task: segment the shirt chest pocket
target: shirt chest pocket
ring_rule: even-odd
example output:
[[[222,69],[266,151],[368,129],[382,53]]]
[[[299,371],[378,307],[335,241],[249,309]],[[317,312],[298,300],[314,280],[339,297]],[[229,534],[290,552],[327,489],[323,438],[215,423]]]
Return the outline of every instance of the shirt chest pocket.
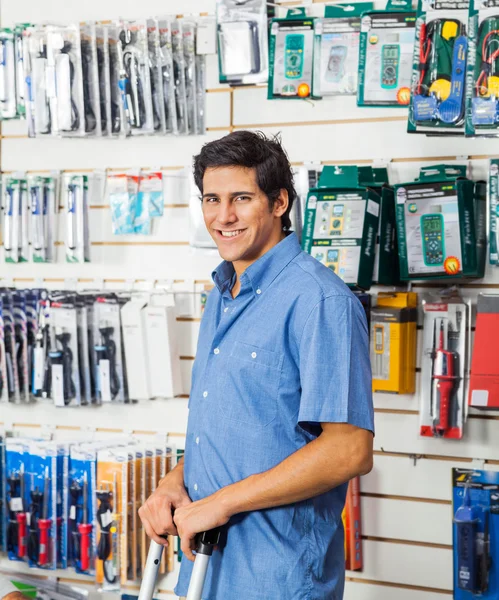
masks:
[[[256,427],[264,427],[268,425],[276,418],[279,387],[283,361],[283,357],[281,353],[261,348],[242,342],[235,341],[227,358],[223,377],[222,392],[218,397],[220,410],[224,417],[235,422]]]

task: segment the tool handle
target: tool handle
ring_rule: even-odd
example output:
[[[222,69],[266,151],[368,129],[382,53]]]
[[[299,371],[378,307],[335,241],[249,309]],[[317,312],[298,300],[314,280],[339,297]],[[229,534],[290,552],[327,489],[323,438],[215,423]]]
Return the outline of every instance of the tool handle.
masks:
[[[139,594],[138,600],[153,600],[154,589],[155,589],[157,577],[160,566],[163,549],[163,546],[152,540],[151,541],[145,568]]]
[[[17,513],[16,518],[18,525],[18,548],[17,555],[19,558],[23,558],[26,556],[27,548],[27,518],[25,513]]]
[[[449,418],[451,398],[452,391],[454,384],[453,380],[440,379],[438,382],[437,387],[440,399],[439,408],[439,422],[437,427],[438,431],[445,433],[449,428]]]
[[[38,561],[40,566],[47,564],[49,555],[49,532],[51,525],[51,519],[38,519],[39,535],[39,554]]]
[[[80,523],[78,526],[78,530],[80,534],[80,567],[82,571],[88,571],[90,566],[90,541],[91,537],[92,525],[88,524]]]

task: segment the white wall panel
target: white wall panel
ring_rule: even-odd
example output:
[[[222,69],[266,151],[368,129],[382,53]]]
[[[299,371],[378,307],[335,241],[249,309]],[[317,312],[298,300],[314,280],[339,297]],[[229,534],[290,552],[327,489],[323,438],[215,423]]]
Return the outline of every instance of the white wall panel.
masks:
[[[440,593],[425,591],[421,589],[406,589],[394,586],[390,587],[382,585],[372,584],[355,581],[347,581],[345,585],[345,598],[359,600],[444,600],[447,596]]]

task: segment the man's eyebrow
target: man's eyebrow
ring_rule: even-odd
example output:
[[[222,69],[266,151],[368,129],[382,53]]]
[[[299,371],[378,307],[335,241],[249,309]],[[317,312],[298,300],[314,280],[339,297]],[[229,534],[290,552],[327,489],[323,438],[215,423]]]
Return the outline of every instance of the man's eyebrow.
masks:
[[[231,192],[229,195],[232,197],[234,197],[242,195],[254,196],[256,192],[244,191],[237,191],[235,192]],[[202,197],[204,198],[211,197],[219,197],[219,194],[215,193],[204,193]]]

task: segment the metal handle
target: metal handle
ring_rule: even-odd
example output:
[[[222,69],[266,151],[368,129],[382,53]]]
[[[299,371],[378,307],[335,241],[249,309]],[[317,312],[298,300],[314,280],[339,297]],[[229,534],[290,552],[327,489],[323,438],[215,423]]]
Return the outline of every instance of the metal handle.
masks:
[[[197,548],[195,561],[191,576],[190,583],[186,600],[202,600],[202,594],[205,581],[210,558],[213,552],[215,546],[219,543],[220,533],[220,529],[218,528],[198,535],[196,539],[197,543]]]
[[[154,590],[155,588],[163,550],[163,546],[151,540],[144,573],[140,589],[138,600],[153,600]]]

